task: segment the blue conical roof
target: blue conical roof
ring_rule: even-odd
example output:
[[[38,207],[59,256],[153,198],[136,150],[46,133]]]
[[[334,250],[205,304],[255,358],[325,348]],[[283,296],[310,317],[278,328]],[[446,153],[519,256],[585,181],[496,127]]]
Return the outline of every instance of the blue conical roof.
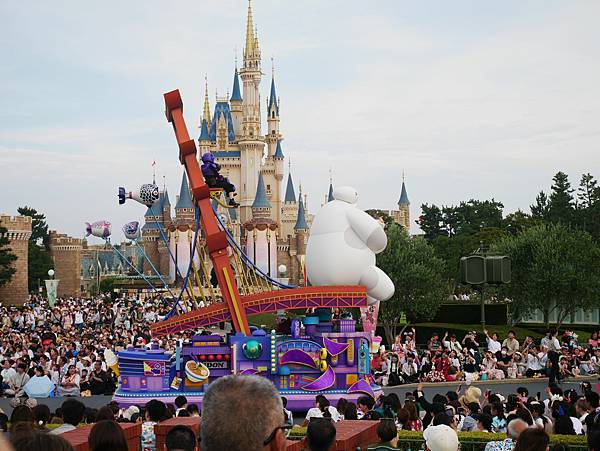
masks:
[[[270,93],[268,109],[271,110],[272,105],[274,105],[275,109],[277,115],[279,115],[278,103],[277,101],[275,85],[274,78],[272,78],[271,88]]]
[[[253,203],[251,208],[271,208],[271,205],[267,198],[262,173],[259,173],[256,195]]]
[[[194,205],[190,193],[187,177],[185,171],[182,176],[181,188],[180,191],[179,198],[175,207],[175,209],[193,209]]]
[[[283,159],[284,157],[281,146],[281,140],[278,140],[276,148],[276,151],[273,156],[275,157],[273,158],[281,158]]]
[[[165,187],[164,193],[162,193],[163,198],[162,203],[162,209],[163,209],[168,206],[170,207],[170,201],[167,189]]]
[[[236,69],[234,73],[234,77],[232,94],[230,100],[231,101],[242,101],[241,93],[240,92],[239,79],[237,69]]]
[[[407,194],[407,193],[404,181],[402,182],[401,195],[398,204],[399,205],[406,205],[410,204]]]
[[[334,200],[333,191],[333,187],[331,183],[330,182],[329,188],[327,201],[330,202]]]
[[[285,194],[284,202],[286,203],[290,202],[291,203],[296,203],[296,198],[291,173],[288,176],[287,184]]]
[[[146,217],[155,216],[160,216],[162,212],[160,206],[160,202],[155,202],[153,205],[149,206],[144,216]]]
[[[309,228],[306,221],[305,214],[304,204],[303,203],[302,198],[300,195],[298,212],[297,221],[294,227],[294,230],[308,230]]]
[[[202,119],[201,129],[201,133],[199,137],[200,142],[201,141],[209,141],[210,139],[209,133],[208,126],[206,119]]]

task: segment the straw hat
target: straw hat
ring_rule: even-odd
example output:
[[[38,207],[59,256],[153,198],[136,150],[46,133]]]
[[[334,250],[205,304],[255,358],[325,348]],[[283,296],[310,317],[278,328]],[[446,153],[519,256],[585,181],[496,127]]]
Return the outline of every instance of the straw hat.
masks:
[[[463,406],[467,406],[468,404],[474,402],[479,404],[481,396],[481,390],[477,387],[471,385],[459,399],[459,401]]]

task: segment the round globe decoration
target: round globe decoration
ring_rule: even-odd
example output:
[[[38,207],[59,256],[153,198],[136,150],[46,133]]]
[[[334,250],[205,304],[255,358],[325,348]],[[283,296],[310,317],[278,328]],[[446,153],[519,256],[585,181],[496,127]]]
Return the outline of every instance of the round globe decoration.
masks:
[[[49,277],[53,277],[55,273],[56,272],[52,269],[48,270],[48,273],[47,273]]]
[[[262,344],[253,339],[248,341],[243,345],[242,350],[245,357],[251,360],[258,359],[262,354],[263,349],[262,348]]]

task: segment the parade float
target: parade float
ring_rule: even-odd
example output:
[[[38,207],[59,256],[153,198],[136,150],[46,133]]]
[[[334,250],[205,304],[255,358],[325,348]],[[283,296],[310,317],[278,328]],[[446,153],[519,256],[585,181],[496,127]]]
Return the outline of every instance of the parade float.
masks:
[[[361,331],[351,313],[360,309],[365,312],[393,295],[394,287],[388,276],[375,266],[375,254],[381,252],[387,244],[386,235],[379,223],[357,207],[358,193],[348,186],[334,191],[334,200],[324,205],[314,218],[307,244],[306,263],[310,286],[294,287],[272,277],[271,272],[256,265],[256,260],[245,253],[217,211],[221,191],[208,187],[200,170],[195,142],[189,136],[183,116],[183,104],[178,90],[165,94],[166,115],[174,130],[178,145],[180,162],[184,165],[195,210],[195,224],[187,274],[181,276],[180,294],[173,296],[173,309],[164,321],[151,325],[152,336],[156,339],[189,330],[206,332],[193,336],[189,342],[178,343],[174,352],[167,352],[154,343],[148,349],[130,348],[118,353],[119,387],[113,398],[121,404],[143,404],[154,398],[171,404],[177,395],[185,395],[189,402],[201,404],[203,395],[213,380],[228,375],[257,375],[269,378],[288,402],[288,408],[299,411],[313,407],[315,394],[324,394],[332,403],[342,397],[353,401],[365,394],[376,397],[381,388],[374,384],[370,374],[370,351],[374,338],[373,322]],[[277,315],[279,325],[271,330],[249,326],[248,317],[266,313]],[[129,198],[148,204],[156,199],[156,192],[141,197],[119,189],[119,201]],[[207,333],[211,326],[222,322],[231,322],[234,332],[224,335]],[[100,237],[104,230],[99,227],[91,232]],[[217,288],[212,288],[211,277],[216,278]],[[210,260],[210,271],[202,262]],[[293,311],[293,315],[285,318],[285,311]],[[333,318],[332,311],[344,313]],[[198,290],[192,287],[195,280]]]

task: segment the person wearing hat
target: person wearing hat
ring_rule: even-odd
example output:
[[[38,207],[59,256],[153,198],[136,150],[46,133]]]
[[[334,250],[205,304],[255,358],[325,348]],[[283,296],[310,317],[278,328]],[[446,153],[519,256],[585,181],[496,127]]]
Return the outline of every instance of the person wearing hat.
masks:
[[[425,441],[426,450],[433,451],[457,451],[459,448],[459,443],[457,434],[451,427],[444,424],[441,424],[436,426],[431,426],[426,429],[423,434]]]

